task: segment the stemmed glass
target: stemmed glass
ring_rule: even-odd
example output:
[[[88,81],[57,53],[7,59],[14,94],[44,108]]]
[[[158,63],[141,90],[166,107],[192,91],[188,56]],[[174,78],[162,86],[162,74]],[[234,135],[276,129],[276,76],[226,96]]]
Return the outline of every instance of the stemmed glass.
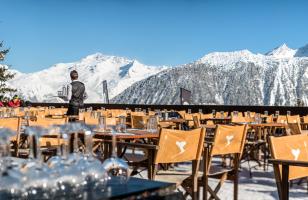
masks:
[[[16,135],[16,132],[13,131],[9,129],[3,128],[1,129],[0,130],[0,199],[12,199],[16,198],[18,199],[22,193],[22,182],[23,176],[20,170],[19,166],[14,166],[15,164],[10,156],[10,140],[12,136]]]
[[[66,197],[69,196],[77,199],[78,195],[82,195],[81,191],[83,190],[83,182],[82,171],[78,165],[79,160],[83,158],[78,152],[78,134],[81,129],[79,123],[70,123],[63,125],[59,126],[63,142],[62,149],[62,156],[59,158],[54,158],[55,160],[48,163],[53,170],[53,174],[56,178],[56,192],[58,196],[62,196]],[[70,154],[71,139],[74,134],[73,147],[73,152],[74,153]],[[61,161],[56,164],[56,159]]]
[[[158,123],[157,121],[157,117],[155,116],[150,116],[147,124],[147,130],[152,133],[156,132],[157,130]]]
[[[107,182],[108,178],[106,175],[105,170],[102,164],[98,159],[94,157],[92,149],[93,149],[93,132],[90,127],[84,125],[82,128],[84,133],[85,139],[85,153],[83,157],[79,160],[78,159],[78,164],[77,164],[82,176],[83,180],[83,185],[86,190],[91,191],[95,191],[95,193],[104,191],[106,182]]]
[[[43,161],[41,157],[40,141],[40,137],[44,135],[48,134],[49,130],[38,126],[34,126],[25,128],[25,134],[29,135],[30,143],[30,149],[29,158],[24,165],[22,170],[23,170],[25,176],[23,180],[24,187],[26,191],[23,195],[30,199],[35,198],[42,198],[40,199],[52,198],[55,193],[55,183],[53,178],[47,165]]]
[[[118,158],[116,152],[116,128],[115,126],[111,126],[112,140],[112,153],[110,158],[106,159],[103,163],[103,167],[105,171],[106,175],[105,177],[108,177],[108,181],[110,181],[113,183],[119,184],[123,184],[127,183],[128,180],[130,175],[130,172],[128,164],[122,159]]]

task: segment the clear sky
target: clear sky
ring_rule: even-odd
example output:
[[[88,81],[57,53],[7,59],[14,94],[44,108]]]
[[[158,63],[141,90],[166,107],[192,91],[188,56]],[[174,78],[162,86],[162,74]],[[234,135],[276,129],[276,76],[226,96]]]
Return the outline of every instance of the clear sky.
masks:
[[[264,53],[286,42],[290,48],[298,48],[308,43],[308,1],[301,0],[182,0],[48,0],[0,0],[0,37],[11,50],[4,63],[9,64],[14,68],[24,72],[33,72],[43,69],[60,62],[74,62],[92,53],[100,52],[104,54],[122,56],[138,60],[144,64],[153,65],[178,65],[193,61],[208,53],[215,51],[229,51],[247,49],[256,53]]]

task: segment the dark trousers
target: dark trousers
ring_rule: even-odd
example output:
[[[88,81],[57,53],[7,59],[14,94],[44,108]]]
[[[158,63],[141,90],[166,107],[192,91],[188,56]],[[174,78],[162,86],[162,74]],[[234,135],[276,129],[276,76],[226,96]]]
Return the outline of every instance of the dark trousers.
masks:
[[[68,118],[69,116],[69,121],[74,121],[77,119],[74,120],[74,118],[70,118],[70,116],[78,116],[79,114],[79,108],[80,107],[76,106],[69,104],[67,114]]]

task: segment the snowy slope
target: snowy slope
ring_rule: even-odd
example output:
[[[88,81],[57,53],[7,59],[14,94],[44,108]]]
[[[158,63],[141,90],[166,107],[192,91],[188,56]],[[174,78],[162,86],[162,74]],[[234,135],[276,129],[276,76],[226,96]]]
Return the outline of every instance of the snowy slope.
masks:
[[[126,58],[113,56],[107,56],[97,52],[96,54],[90,55],[76,62],[70,63],[60,63],[41,71],[33,73],[21,73],[17,71],[14,79],[8,82],[11,86],[18,89],[18,93],[25,99],[35,102],[61,102],[62,100],[55,97],[58,90],[61,90],[62,86],[69,83],[69,72],[74,69],[78,70],[80,80],[85,83],[86,89],[89,97],[86,102],[93,102],[97,103],[102,102],[102,84],[103,80],[107,80],[109,92],[109,97],[111,98],[120,93],[125,89],[134,83],[161,71],[168,67],[163,67],[147,66],[142,64],[135,60],[131,60]]]
[[[285,44],[264,55],[251,53],[250,51],[246,50],[231,52],[216,52],[206,55],[195,62],[162,72],[136,83],[112,100],[117,103],[122,103],[126,102],[130,103],[153,104],[179,104],[179,88],[182,87],[192,91],[193,104],[218,104],[241,105],[294,105],[297,98],[302,98],[307,106],[308,102],[308,56],[307,46],[299,49],[290,49]]]

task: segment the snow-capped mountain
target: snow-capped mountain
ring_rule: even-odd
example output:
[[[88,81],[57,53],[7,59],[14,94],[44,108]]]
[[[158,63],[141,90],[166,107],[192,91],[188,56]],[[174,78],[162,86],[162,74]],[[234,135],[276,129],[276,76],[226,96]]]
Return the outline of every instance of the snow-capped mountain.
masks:
[[[119,95],[114,98],[112,102],[121,103],[154,104],[179,104],[180,87],[185,88],[192,91],[192,96],[193,104],[215,104],[238,105],[294,105],[298,98],[302,99],[307,106],[308,102],[308,45],[298,49],[290,49],[285,44],[266,54],[255,54],[247,50],[231,52],[217,52],[211,53],[192,63],[160,72],[134,84]]]
[[[120,93],[125,89],[134,83],[168,68],[164,66],[160,67],[143,65],[136,60],[131,60],[126,58],[113,56],[107,56],[97,52],[96,54],[90,55],[76,62],[70,63],[60,63],[41,71],[33,73],[23,73],[13,70],[16,74],[14,79],[10,80],[8,84],[17,89],[19,94],[25,99],[35,102],[63,102],[60,98],[55,97],[57,93],[64,85],[68,84],[70,80],[69,76],[69,72],[74,69],[78,70],[80,80],[85,83],[87,93],[89,98],[85,101],[88,102],[101,103],[103,98],[102,93],[103,89],[102,82],[107,79],[109,94],[109,99]]]

